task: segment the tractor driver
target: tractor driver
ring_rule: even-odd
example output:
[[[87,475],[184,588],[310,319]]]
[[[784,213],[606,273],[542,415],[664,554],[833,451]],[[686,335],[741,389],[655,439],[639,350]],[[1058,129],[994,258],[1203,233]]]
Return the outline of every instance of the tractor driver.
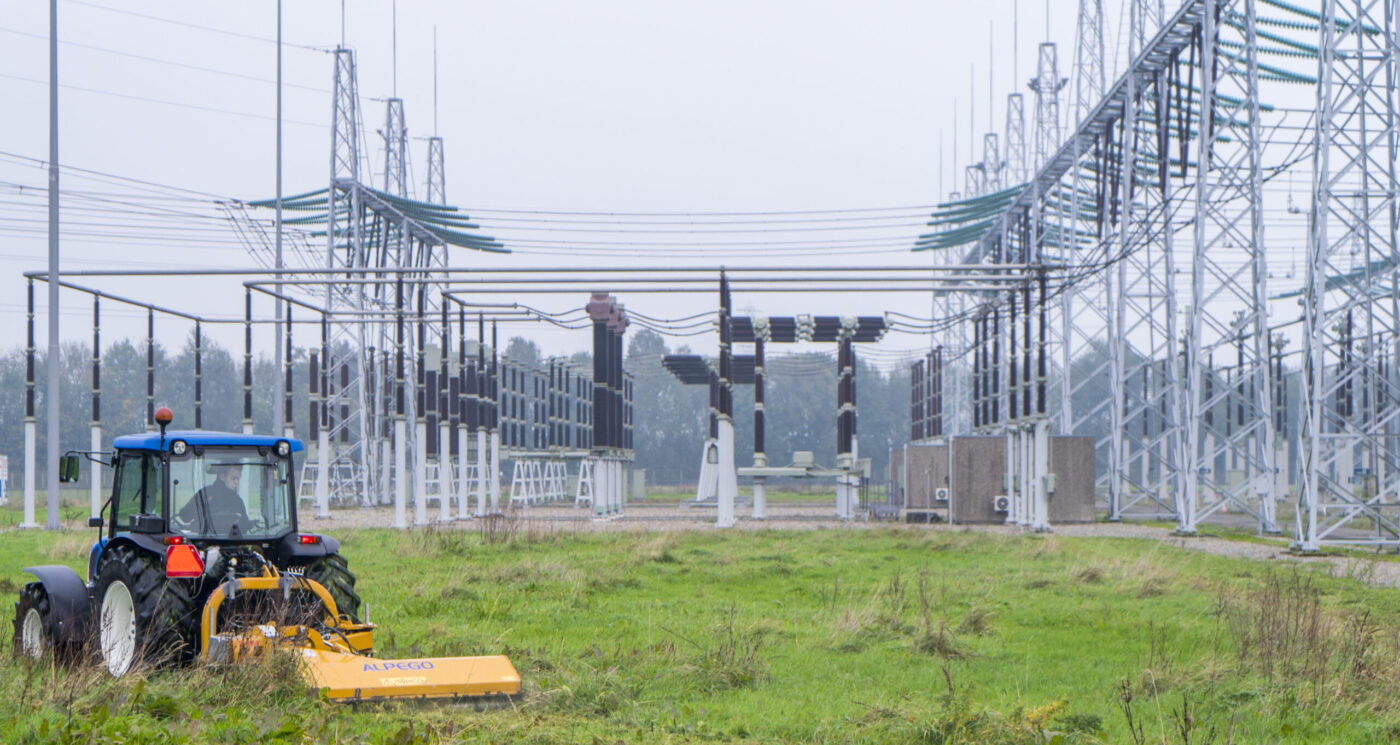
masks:
[[[243,499],[239,495],[237,490],[241,479],[242,465],[211,466],[218,476],[195,494],[181,511],[180,518],[188,523],[201,518],[208,520],[205,531],[212,534],[229,535],[235,528],[246,529],[250,522]]]

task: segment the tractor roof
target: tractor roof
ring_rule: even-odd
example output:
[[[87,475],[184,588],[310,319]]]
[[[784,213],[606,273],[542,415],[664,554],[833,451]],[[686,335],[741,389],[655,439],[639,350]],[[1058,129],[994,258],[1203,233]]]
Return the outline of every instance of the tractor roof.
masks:
[[[290,445],[291,452],[300,452],[305,448],[299,439],[225,432],[197,430],[168,430],[165,435],[165,450],[169,450],[170,443],[175,440],[182,440],[192,446],[219,446],[272,447],[282,440],[286,440]],[[161,451],[161,436],[157,431],[116,437],[113,443],[115,449]]]

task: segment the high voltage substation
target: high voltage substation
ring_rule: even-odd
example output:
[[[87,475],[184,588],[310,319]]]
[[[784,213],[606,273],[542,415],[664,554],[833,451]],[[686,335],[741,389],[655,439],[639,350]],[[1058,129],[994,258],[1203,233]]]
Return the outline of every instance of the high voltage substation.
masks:
[[[329,181],[325,188],[276,199],[219,201],[216,209],[259,265],[244,272],[65,272],[64,288],[93,297],[93,450],[100,447],[100,304],[117,303],[185,321],[244,325],[244,425],[252,423],[254,331],[271,328],[285,367],[277,381],[279,421],[291,430],[293,388],[309,386],[314,450],[302,475],[303,494],[323,514],[332,505],[394,505],[395,526],[470,515],[553,500],[590,505],[600,517],[620,513],[634,451],[632,383],[622,368],[624,334],[631,324],[669,333],[714,332],[720,341],[718,360],[668,358],[666,365],[681,381],[712,388],[710,440],[696,444],[702,472],[697,501],[718,504],[721,525],[733,524],[738,475],[754,478],[754,517],[760,518],[764,478],[805,474],[837,478],[837,516],[851,518],[862,474],[857,444],[854,342],[876,342],[889,330],[932,338],[911,369],[911,445],[957,450],[959,441],[997,443],[996,519],[1038,530],[1051,528],[1054,501],[1068,474],[1057,473],[1055,444],[1092,434],[1099,510],[1111,520],[1166,519],[1190,536],[1223,511],[1246,516],[1266,533],[1291,533],[1302,552],[1342,543],[1400,548],[1400,305],[1397,182],[1398,0],[1187,0],[1125,0],[1127,63],[1110,79],[1102,0],[1080,0],[1073,54],[1041,43],[1029,94],[1008,94],[1004,129],[980,137],[981,153],[926,219],[928,232],[900,245],[923,263],[895,266],[570,268],[542,265],[484,269],[449,257],[449,248],[502,253],[520,244],[548,255],[549,241],[487,237],[477,221],[448,204],[442,138],[428,138],[426,198],[412,196],[403,100],[389,97],[384,111],[382,183],[373,183],[353,51],[334,49]],[[762,448],[764,344],[799,341],[833,343],[841,389],[833,398],[838,463],[771,466]],[[222,275],[244,284],[243,318],[217,318],[115,294],[86,280],[143,275],[155,282]],[[495,327],[523,320],[591,331],[593,356],[588,370],[560,358],[532,367],[501,357]],[[852,311],[787,317],[734,314],[730,289],[756,295],[780,292],[849,293]],[[753,465],[735,466],[732,387],[756,385]],[[50,275],[31,271],[25,523],[32,524],[35,460],[33,285]],[[681,320],[640,313],[641,298],[711,292],[717,311]],[[552,312],[498,298],[505,291],[588,297],[584,307]],[[888,292],[932,294],[929,318],[867,307]],[[292,339],[315,349],[309,380],[292,380]],[[793,241],[778,249],[793,256],[821,255],[821,242]],[[738,217],[788,225],[817,218],[746,212]],[[288,260],[282,264],[270,225],[285,228]],[[684,225],[689,213],[671,213],[661,224]],[[509,486],[501,483],[503,461],[514,464]],[[734,356],[738,344],[755,346],[752,356]],[[607,241],[577,247],[606,254]]]

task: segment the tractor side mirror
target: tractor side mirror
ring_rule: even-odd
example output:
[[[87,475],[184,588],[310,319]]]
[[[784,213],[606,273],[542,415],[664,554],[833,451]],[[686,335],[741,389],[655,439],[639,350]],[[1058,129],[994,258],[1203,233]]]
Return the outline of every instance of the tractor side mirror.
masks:
[[[103,518],[99,517],[90,517],[88,520],[88,527],[93,528],[100,528],[104,527],[104,522]]]
[[[78,481],[80,474],[80,467],[79,456],[72,454],[61,456],[59,467],[59,479],[61,483],[72,483]]]

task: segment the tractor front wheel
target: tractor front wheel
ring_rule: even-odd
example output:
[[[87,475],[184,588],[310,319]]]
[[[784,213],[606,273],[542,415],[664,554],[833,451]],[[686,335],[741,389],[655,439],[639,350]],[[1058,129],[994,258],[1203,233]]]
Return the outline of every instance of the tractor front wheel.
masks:
[[[322,585],[329,591],[337,606],[339,612],[358,623],[361,599],[355,589],[356,578],[348,567],[348,563],[339,553],[333,553],[326,556],[315,559],[305,565],[304,576]]]

